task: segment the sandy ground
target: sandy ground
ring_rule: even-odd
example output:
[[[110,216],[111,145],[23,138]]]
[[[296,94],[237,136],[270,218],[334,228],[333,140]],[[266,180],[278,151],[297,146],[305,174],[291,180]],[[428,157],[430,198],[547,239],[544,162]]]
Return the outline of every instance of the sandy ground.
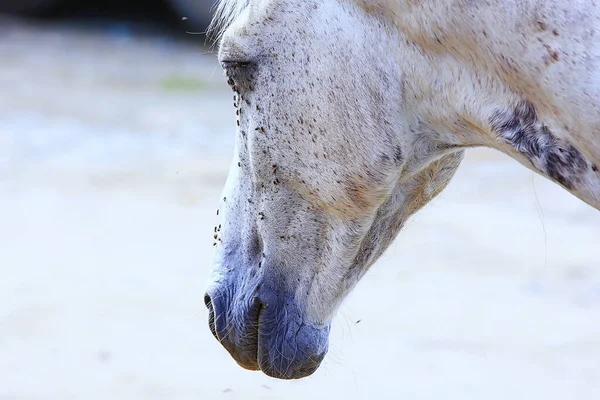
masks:
[[[233,133],[231,98],[213,57],[198,45],[160,37],[134,37],[1,21],[0,36],[0,399],[290,399],[325,398],[366,399],[600,399],[600,214],[556,186],[501,155],[487,150],[472,151],[448,190],[415,218],[346,302],[333,327],[330,353],[318,373],[304,381],[284,382],[240,369],[209,333],[202,295],[210,261],[214,212],[231,156]]]

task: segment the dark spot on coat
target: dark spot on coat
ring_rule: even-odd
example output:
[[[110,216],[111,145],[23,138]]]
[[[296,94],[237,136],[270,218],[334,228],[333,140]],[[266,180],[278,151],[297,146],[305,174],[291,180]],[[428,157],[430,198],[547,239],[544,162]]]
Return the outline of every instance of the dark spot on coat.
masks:
[[[394,160],[396,163],[397,164],[401,164],[404,158],[403,155],[402,148],[399,146],[398,145],[395,149],[394,156]]]
[[[390,157],[386,154],[382,154],[380,157],[381,163],[384,165],[388,164],[389,160],[390,162]]]
[[[551,48],[549,45],[545,44],[544,46],[546,49],[549,57],[552,62],[556,62],[559,60],[559,56],[558,52]]]
[[[536,169],[545,174],[568,189],[571,189],[580,182],[584,173],[588,168],[588,164],[581,152],[568,142],[554,136],[547,126],[541,122],[533,105],[527,101],[521,101],[512,109],[497,110],[490,120],[490,125],[500,141],[510,144],[514,149],[526,157]]]
[[[537,24],[538,26],[541,31],[545,31],[547,28],[547,24],[543,21],[537,21]]]
[[[587,165],[580,152],[572,146],[568,146],[564,149],[559,149],[559,151],[549,152],[546,166],[549,176],[567,188],[571,189],[573,180],[579,181],[581,178],[581,173],[586,169]]]
[[[592,169],[594,172],[598,172],[598,167],[594,164],[593,166],[592,164]]]

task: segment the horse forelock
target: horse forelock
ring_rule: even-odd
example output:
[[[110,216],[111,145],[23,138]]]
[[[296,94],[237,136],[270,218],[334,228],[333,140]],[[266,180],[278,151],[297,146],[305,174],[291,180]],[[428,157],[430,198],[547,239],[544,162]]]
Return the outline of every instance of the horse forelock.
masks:
[[[216,39],[219,39],[225,31],[250,3],[250,0],[219,0],[215,8],[214,16],[208,29],[209,35]]]

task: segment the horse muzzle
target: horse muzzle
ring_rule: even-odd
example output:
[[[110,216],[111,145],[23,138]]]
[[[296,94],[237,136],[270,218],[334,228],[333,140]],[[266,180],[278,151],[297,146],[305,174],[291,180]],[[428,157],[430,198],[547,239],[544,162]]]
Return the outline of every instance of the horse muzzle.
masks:
[[[209,327],[214,336],[225,348],[242,368],[253,370],[261,370],[269,376],[280,379],[299,379],[313,374],[319,367],[328,349],[329,325],[319,327],[306,322],[292,296],[264,287],[259,286],[251,292],[241,291],[237,293],[225,284],[220,284],[220,286],[209,290],[205,296],[205,303],[209,311]]]

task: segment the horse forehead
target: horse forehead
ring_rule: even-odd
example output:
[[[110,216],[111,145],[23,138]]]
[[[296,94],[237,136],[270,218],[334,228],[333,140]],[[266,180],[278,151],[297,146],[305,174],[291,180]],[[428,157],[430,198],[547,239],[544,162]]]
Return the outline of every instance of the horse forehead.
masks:
[[[222,0],[225,9],[230,8],[230,13],[235,13],[235,19],[224,10],[225,15],[217,16],[216,25],[220,23],[219,19],[223,19],[222,24],[231,19],[226,26],[225,35],[242,35],[262,34],[268,28],[284,29],[289,33],[301,35],[305,33],[302,29],[296,29],[296,27],[303,27],[309,22],[312,16],[320,14],[335,17],[339,14],[339,7],[344,8],[348,5],[357,6],[367,14],[373,14],[375,10],[387,10],[379,14],[389,14],[389,10],[384,5],[389,6],[390,1],[377,0],[372,4],[364,0],[312,0],[299,2],[295,0]],[[336,23],[337,18],[329,18],[329,24]],[[295,46],[306,44],[303,42],[295,42]],[[245,4],[245,7],[236,6],[236,3]],[[242,11],[235,12],[236,7]],[[291,43],[280,43],[289,45]]]
[[[297,17],[320,8],[315,4],[325,2],[322,0],[314,0],[307,3],[314,3],[315,7],[311,9],[306,7],[301,7],[299,3],[295,0],[246,0],[247,5],[229,25],[228,30],[232,30],[238,34],[253,31],[258,31],[269,25],[268,22],[274,22],[284,16],[286,25],[300,23],[302,21]],[[236,1],[240,1],[244,2],[244,0],[230,0],[229,3],[233,3]]]

